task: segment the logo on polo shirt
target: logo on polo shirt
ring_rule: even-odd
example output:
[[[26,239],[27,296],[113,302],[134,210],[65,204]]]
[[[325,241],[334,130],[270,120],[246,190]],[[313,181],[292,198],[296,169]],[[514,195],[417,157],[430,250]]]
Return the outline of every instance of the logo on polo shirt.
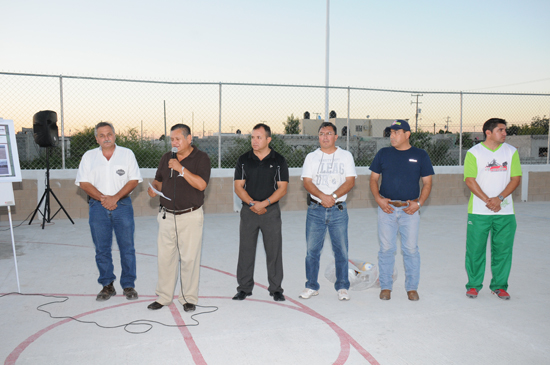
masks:
[[[118,169],[116,172],[116,174],[118,174],[120,176],[124,175],[125,173],[126,172],[122,169]]]

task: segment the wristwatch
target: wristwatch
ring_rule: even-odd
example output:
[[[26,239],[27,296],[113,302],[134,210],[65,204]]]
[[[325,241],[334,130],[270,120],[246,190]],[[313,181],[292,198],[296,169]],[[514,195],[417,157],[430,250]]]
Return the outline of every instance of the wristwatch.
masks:
[[[501,202],[505,199],[504,198],[502,195],[498,195],[498,199],[499,198]]]
[[[338,198],[337,194],[335,193],[333,193],[332,196],[335,200]]]

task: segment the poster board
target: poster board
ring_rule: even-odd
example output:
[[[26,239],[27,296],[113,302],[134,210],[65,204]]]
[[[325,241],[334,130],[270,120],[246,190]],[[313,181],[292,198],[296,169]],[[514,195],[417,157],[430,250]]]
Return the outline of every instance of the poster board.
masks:
[[[18,153],[13,120],[0,119],[0,182],[18,182],[22,181],[19,157]]]

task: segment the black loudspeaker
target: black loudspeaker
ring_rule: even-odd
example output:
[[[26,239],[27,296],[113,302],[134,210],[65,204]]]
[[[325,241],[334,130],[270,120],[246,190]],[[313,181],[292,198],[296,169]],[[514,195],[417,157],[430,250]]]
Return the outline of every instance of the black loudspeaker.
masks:
[[[310,119],[310,114],[307,110],[304,114],[304,119]]]
[[[329,114],[329,118],[333,119],[337,117],[336,113],[333,109]]]
[[[58,142],[58,137],[57,116],[56,112],[47,110],[45,111],[41,111],[35,114],[33,118],[33,127],[34,137],[35,143],[42,147],[53,147],[57,146]]]

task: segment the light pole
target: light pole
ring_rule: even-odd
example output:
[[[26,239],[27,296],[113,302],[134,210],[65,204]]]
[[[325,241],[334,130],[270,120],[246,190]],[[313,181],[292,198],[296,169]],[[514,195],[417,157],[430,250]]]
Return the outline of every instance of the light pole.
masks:
[[[329,83],[329,36],[330,32],[329,27],[329,10],[330,0],[327,0],[326,5],[326,44],[325,67],[325,86],[326,84],[325,93],[325,122],[329,122],[329,87],[328,89]]]

